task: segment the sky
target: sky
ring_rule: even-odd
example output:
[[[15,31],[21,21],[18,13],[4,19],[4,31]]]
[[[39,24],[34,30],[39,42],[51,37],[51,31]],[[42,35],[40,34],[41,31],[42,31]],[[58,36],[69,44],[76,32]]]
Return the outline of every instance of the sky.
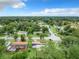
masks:
[[[79,0],[0,0],[0,16],[79,16]]]

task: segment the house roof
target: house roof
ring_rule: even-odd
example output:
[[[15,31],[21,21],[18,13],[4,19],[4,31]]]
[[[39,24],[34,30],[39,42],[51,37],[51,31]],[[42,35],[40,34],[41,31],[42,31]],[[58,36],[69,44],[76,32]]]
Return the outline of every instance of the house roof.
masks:
[[[13,42],[12,45],[25,45],[29,43],[26,42]]]
[[[25,31],[18,31],[17,34],[27,34],[27,32]]]
[[[29,43],[27,42],[13,42],[12,45],[27,45]],[[36,44],[39,45],[43,43],[38,42],[32,42],[32,44]]]

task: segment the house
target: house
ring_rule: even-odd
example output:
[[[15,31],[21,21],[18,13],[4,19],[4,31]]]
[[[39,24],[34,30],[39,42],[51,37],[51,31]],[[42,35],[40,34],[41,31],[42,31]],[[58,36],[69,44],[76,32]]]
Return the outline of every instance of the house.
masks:
[[[13,51],[22,50],[26,50],[28,47],[28,42],[14,42],[10,44],[7,49],[9,51]],[[39,48],[45,44],[38,42],[32,42],[32,47],[35,48]]]
[[[27,35],[27,32],[25,31],[18,31],[17,34],[20,35]]]
[[[43,32],[41,31],[37,31],[39,32],[35,32],[32,34],[41,34]]]
[[[10,44],[7,49],[9,51],[14,51],[19,50],[23,50],[27,48],[27,42],[14,42]]]

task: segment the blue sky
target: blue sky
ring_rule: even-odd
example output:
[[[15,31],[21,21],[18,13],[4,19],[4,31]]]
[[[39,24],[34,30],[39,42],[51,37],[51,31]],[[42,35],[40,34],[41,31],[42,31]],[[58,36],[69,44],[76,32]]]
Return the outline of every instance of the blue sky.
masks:
[[[79,16],[79,13],[78,15],[79,11],[79,0],[0,0],[0,16]]]

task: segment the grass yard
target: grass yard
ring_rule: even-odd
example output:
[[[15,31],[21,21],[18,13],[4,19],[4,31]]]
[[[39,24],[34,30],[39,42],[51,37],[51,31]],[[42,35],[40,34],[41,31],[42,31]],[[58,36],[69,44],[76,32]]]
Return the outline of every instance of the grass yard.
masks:
[[[56,26],[51,26],[51,31],[55,33],[58,33],[56,28],[54,27]]]

